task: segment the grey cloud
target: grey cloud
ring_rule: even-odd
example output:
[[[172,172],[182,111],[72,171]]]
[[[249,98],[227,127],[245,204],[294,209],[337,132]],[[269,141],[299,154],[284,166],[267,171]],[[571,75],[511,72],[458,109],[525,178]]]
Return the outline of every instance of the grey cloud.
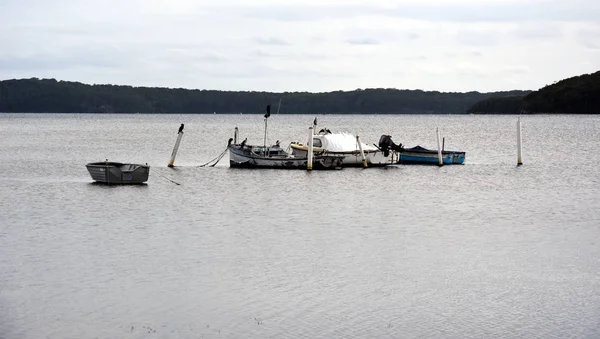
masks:
[[[578,31],[576,35],[578,40],[579,44],[587,48],[596,50],[600,49],[600,26],[597,30],[585,29]]]
[[[455,73],[461,76],[465,76],[479,78],[486,78],[490,75],[484,72],[470,69],[469,69],[455,69]]]
[[[406,61],[425,61],[429,59],[427,56],[423,55],[418,55],[416,56],[408,56],[402,57],[399,59]]]
[[[354,39],[349,39],[345,41],[348,43],[354,45],[375,45],[379,44],[379,42],[372,38],[352,38]]]
[[[471,46],[490,46],[497,45],[499,40],[502,33],[493,31],[481,31],[463,30],[458,32],[457,39],[460,43]]]
[[[274,55],[270,53],[266,52],[262,50],[255,50],[250,53],[250,56],[255,57],[273,57]]]
[[[348,25],[341,32],[344,37],[347,37],[347,42],[351,43],[355,41],[359,42],[363,40],[371,40],[375,41],[379,44],[387,43],[389,42],[396,43],[400,41],[414,41],[420,39],[422,36],[423,32],[416,32],[410,31],[404,28],[384,27],[386,28],[378,27],[359,27]]]
[[[503,73],[516,74],[518,75],[523,74],[527,74],[531,72],[529,67],[520,65],[518,66],[512,66],[504,67],[502,70]]]
[[[98,68],[115,68],[123,65],[118,59],[106,54],[102,54],[97,51],[78,51],[80,52],[66,53],[58,55],[40,54],[29,56],[22,56],[8,55],[0,56],[0,69],[7,70],[23,70],[27,71],[36,70],[62,70],[77,67],[88,66]]]
[[[581,41],[580,44],[589,49],[600,50],[600,43],[595,42],[591,41]]]
[[[555,24],[546,25],[540,24],[534,25],[521,25],[514,30],[514,35],[519,38],[526,39],[545,39],[558,38],[562,36],[563,34],[559,26]]]
[[[259,37],[254,39],[256,42],[262,45],[277,45],[281,46],[285,45],[289,45],[289,43],[279,38],[271,37],[267,38],[261,37]]]
[[[301,52],[301,53],[290,51],[274,53],[267,52],[261,49],[257,49],[252,51],[248,54],[249,58],[244,58],[244,60],[251,61],[258,57],[259,58],[278,58],[286,60],[291,60],[304,61],[309,60],[322,61],[332,59],[332,55],[307,52]]]
[[[291,77],[297,78],[326,77],[354,77],[354,73],[329,70],[326,71],[309,68],[290,68],[282,69],[262,64],[236,69],[228,68],[212,68],[202,70],[202,74],[205,75],[217,77],[238,78],[242,78],[246,79],[251,78],[258,78]]]
[[[225,62],[230,60],[226,57],[216,53],[206,53],[197,57],[196,56],[196,60],[206,62]]]
[[[597,22],[600,15],[600,2],[593,0],[573,0],[568,2],[560,0],[547,0],[534,2],[486,3],[450,4],[405,3],[392,7],[382,7],[374,4],[348,5],[272,5],[268,7],[242,7],[237,9],[243,16],[282,21],[306,21],[351,18],[363,16],[383,16],[431,21],[476,22],[496,22],[501,21],[508,22],[555,21],[580,21]]]

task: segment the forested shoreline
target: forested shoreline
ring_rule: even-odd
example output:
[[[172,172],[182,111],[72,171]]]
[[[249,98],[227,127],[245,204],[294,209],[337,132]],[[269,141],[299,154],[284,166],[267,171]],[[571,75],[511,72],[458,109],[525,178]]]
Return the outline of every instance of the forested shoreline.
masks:
[[[517,113],[526,114],[552,113],[571,114],[596,114],[600,113],[600,71],[594,73],[577,76],[562,80],[525,95],[497,97],[492,97],[482,100],[471,107],[467,112],[477,114],[513,114]]]
[[[273,93],[269,92],[199,90],[184,89],[106,85],[91,85],[75,82],[33,78],[6,80],[0,82],[0,112],[79,113],[263,113],[264,107],[269,104],[276,109],[280,100],[282,101],[280,114],[350,114],[354,113],[367,114],[404,114],[409,113],[432,114],[464,114],[471,106],[480,101],[492,97],[509,97],[527,94],[531,91],[514,91],[483,93],[478,92],[450,93],[433,91],[386,89],[359,89],[352,91],[338,91],[322,93],[296,92]]]
[[[580,113],[589,114],[600,113],[600,71],[562,80],[535,91],[518,90],[482,93],[478,92],[446,92],[384,88],[317,93],[303,92],[285,92],[229,91],[150,87],[139,87],[112,85],[90,85],[77,82],[33,78],[29,79],[16,79],[0,81],[0,112],[49,113],[214,113],[222,114],[233,113],[263,113],[264,107],[268,104],[277,109],[282,101],[280,114],[492,114]]]

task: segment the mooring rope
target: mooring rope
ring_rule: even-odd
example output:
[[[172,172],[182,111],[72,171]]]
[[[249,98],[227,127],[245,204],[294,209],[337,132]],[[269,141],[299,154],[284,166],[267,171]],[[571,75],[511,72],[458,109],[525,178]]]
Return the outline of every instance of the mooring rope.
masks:
[[[181,185],[181,184],[175,181],[170,179],[165,176],[161,175],[158,175],[161,177],[177,185]]]
[[[226,153],[227,150],[225,150],[220,156],[216,162],[209,167],[215,167],[219,161],[223,158]]]
[[[223,152],[213,159],[206,163],[198,166],[196,167],[204,167],[208,165],[214,161],[216,162],[209,167],[214,167],[224,156],[228,150],[227,147]]]

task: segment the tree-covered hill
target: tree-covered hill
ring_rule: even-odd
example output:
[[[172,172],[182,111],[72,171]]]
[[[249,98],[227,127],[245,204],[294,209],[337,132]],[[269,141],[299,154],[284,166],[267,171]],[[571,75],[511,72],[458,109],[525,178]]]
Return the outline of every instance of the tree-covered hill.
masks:
[[[383,113],[387,114],[418,113],[463,113],[476,102],[492,97],[507,97],[527,94],[530,91],[515,91],[484,93],[475,92],[459,93],[449,93],[433,91],[386,89],[359,89],[352,91],[337,91],[324,93],[292,92],[279,93],[236,91],[198,90],[102,85],[90,85],[74,82],[32,78],[0,81],[0,112],[85,113],[262,113],[266,104],[276,105],[282,99],[281,113],[308,113],[313,114],[336,113]]]
[[[506,97],[494,97],[478,102],[468,110],[471,113],[565,113],[596,114],[600,113],[600,71],[597,72],[574,77],[562,80],[524,96]]]

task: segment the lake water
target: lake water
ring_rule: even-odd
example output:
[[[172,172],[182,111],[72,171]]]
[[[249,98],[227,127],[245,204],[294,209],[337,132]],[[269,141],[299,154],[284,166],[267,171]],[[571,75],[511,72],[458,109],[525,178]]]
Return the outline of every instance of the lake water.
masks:
[[[600,338],[600,116],[537,115],[523,117],[523,166],[516,167],[516,116],[428,115],[319,115],[319,127],[359,134],[364,142],[375,143],[383,133],[408,146],[436,147],[435,128],[439,126],[446,148],[468,152],[463,166],[400,166],[367,169],[353,168],[336,171],[305,171],[229,169],[227,156],[215,167],[197,167],[220,155],[237,125],[250,144],[263,144],[262,115],[176,115],[0,114],[0,339],[61,338]],[[150,179],[144,186],[106,186],[93,184],[84,164],[106,160],[151,164]],[[305,141],[313,115],[273,115],[269,120],[269,142]],[[181,123],[185,123],[184,137],[173,169],[166,167]]]

